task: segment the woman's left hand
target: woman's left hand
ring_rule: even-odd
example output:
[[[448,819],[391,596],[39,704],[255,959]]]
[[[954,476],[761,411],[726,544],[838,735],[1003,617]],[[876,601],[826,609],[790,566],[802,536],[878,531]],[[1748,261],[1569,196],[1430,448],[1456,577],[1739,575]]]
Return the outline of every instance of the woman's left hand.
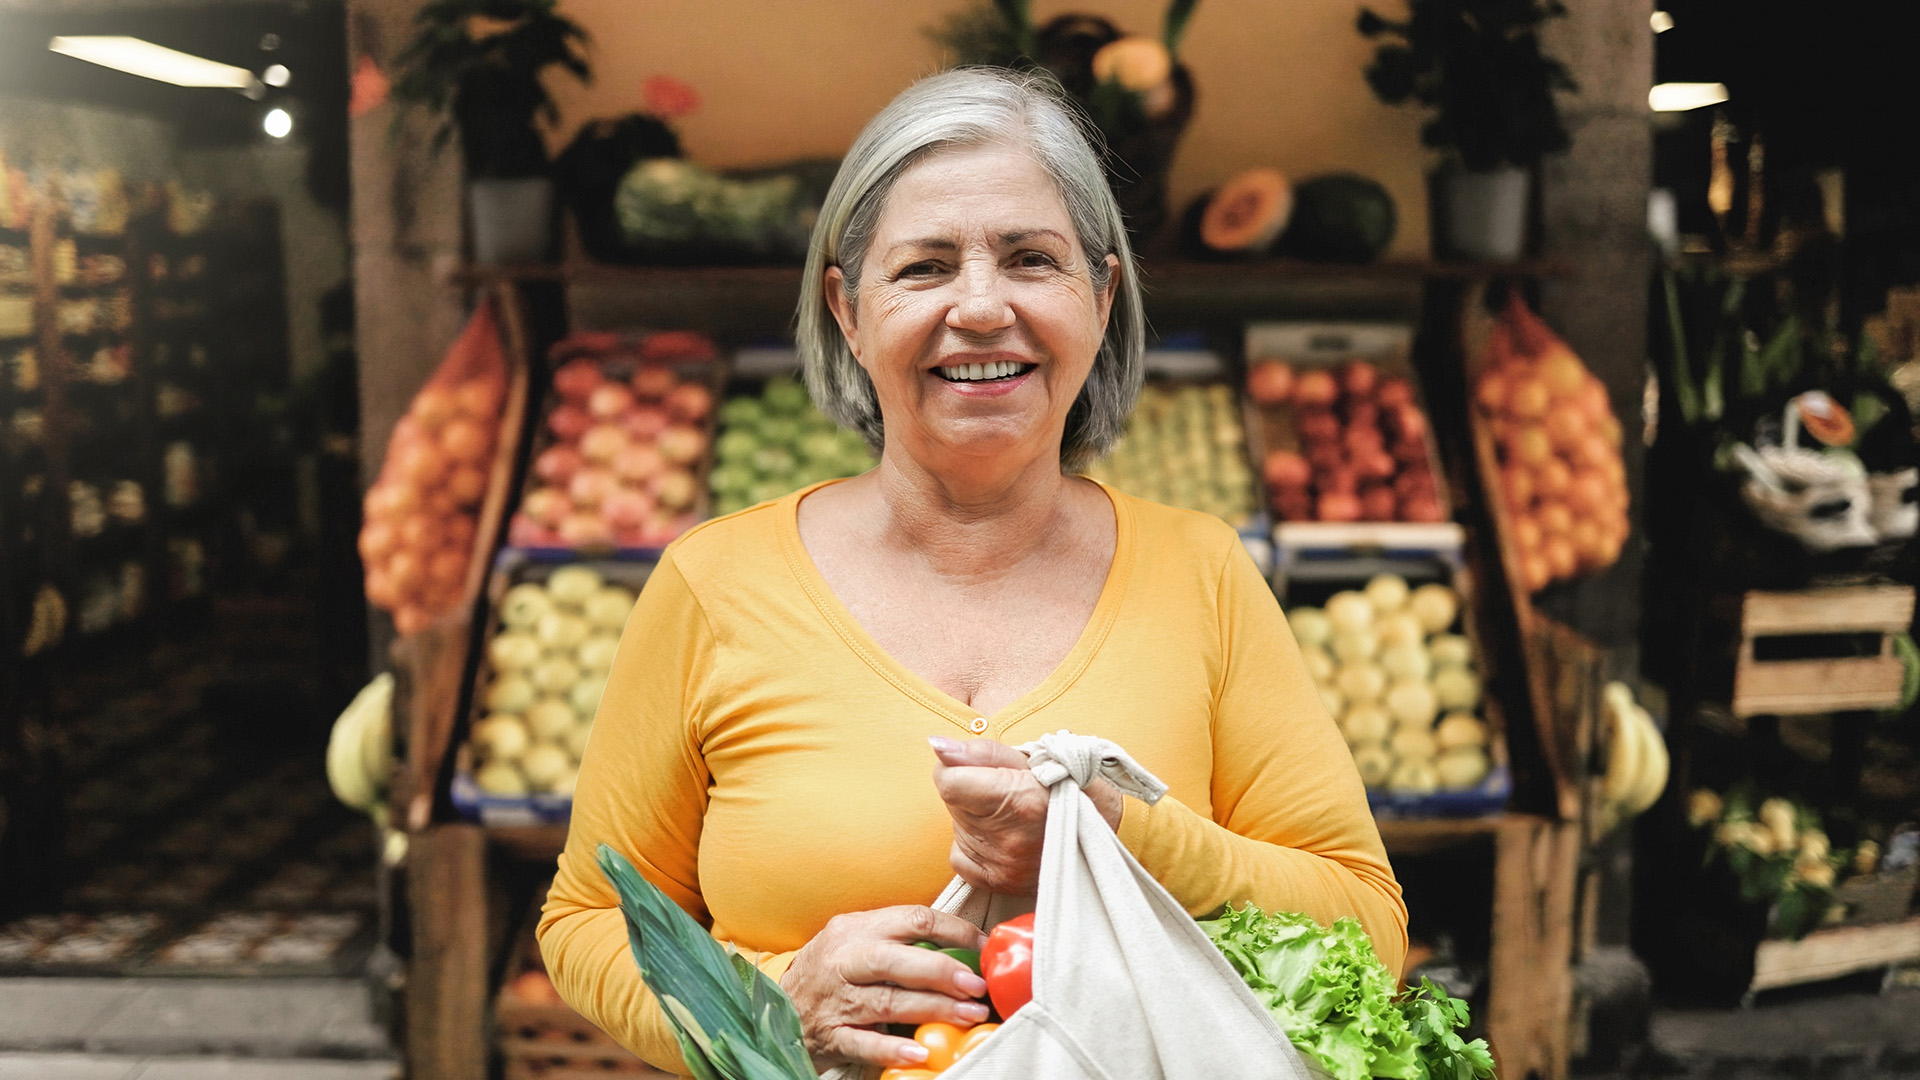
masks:
[[[934,773],[935,786],[952,816],[955,839],[949,859],[956,874],[973,887],[1008,895],[1030,895],[1036,892],[1050,793],[1032,774],[1024,753],[988,738],[962,742],[938,737],[929,740],[939,760]],[[1102,778],[1085,789],[1104,819],[1117,830],[1123,807],[1121,793]]]

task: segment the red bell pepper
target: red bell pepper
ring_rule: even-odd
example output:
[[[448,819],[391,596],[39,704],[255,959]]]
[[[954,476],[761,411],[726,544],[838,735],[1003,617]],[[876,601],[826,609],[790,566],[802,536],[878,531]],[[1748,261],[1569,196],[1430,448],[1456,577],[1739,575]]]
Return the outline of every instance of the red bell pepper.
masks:
[[[1001,923],[991,930],[980,957],[981,973],[988,986],[989,997],[1002,1019],[1008,1019],[1032,998],[1032,971],[1034,928],[1034,915],[1030,913]]]

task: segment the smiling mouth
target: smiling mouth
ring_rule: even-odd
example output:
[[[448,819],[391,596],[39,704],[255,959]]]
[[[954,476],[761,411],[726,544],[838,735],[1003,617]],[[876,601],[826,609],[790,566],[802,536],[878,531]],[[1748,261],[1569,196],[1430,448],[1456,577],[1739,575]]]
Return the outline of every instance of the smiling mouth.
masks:
[[[1035,369],[1037,365],[1006,361],[981,364],[972,364],[937,367],[933,371],[942,378],[951,382],[986,382],[1006,380],[1016,378]]]

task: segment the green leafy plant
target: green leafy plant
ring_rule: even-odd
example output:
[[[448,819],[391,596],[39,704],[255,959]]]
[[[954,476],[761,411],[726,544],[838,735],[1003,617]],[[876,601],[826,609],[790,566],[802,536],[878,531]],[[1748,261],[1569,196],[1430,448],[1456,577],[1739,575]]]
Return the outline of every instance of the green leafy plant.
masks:
[[[1777,936],[1798,939],[1819,925],[1833,905],[1833,889],[1839,868],[1850,862],[1850,853],[1833,851],[1817,810],[1781,797],[1764,798],[1750,782],[1729,790],[1724,796],[1706,789],[1694,791],[1689,804],[1689,820],[1695,828],[1710,830],[1706,859],[1709,865],[1722,860],[1738,882],[1740,899],[1750,902],[1770,905],[1769,929]]]
[[[1395,998],[1396,978],[1377,958],[1362,926],[1350,917],[1325,928],[1304,914],[1266,913],[1249,904],[1199,924],[1298,1049],[1339,1080],[1366,1080],[1372,1076],[1397,1080],[1485,1080],[1493,1075],[1492,1057],[1484,1040],[1464,1041],[1457,1032],[1469,1023],[1468,1007],[1426,979],[1417,990]]]
[[[1546,155],[1567,149],[1571,141],[1558,113],[1554,92],[1578,89],[1564,65],[1542,52],[1537,32],[1548,19],[1566,14],[1558,0],[1410,0],[1410,16],[1404,21],[1393,21],[1363,7],[1357,21],[1360,34],[1381,41],[1365,76],[1378,97],[1387,104],[1418,103],[1434,113],[1421,132],[1424,145],[1454,152],[1468,171],[1491,171],[1503,165],[1530,168]]]
[[[596,851],[599,865],[620,896],[632,953],[645,983],[659,999],[673,1027],[686,1064],[697,1080],[816,1080],[817,1075],[805,1051],[799,1017],[781,988],[739,953],[729,951],[607,844],[601,844]]]
[[[558,122],[558,111],[542,79],[547,70],[556,67],[587,83],[592,75],[581,48],[588,39],[583,28],[557,11],[557,0],[431,0],[415,15],[416,33],[395,61],[400,73],[392,88],[396,99],[425,106],[441,115],[433,145],[437,152],[457,130],[468,177],[518,177],[544,174],[549,161],[537,125]]]

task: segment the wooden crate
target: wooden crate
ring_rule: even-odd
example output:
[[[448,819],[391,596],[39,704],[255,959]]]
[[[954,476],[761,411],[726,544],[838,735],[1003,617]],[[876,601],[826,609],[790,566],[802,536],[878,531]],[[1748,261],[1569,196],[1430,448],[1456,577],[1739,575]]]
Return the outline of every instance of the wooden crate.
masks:
[[[1920,916],[1899,922],[1819,931],[1797,941],[1765,941],[1758,947],[1748,1001],[1759,991],[1831,979],[1855,973],[1920,961]]]
[[[502,985],[494,1001],[496,1044],[502,1059],[504,1080],[605,1080],[609,1078],[650,1078],[670,1076],[647,1065],[592,1023],[564,1004],[526,1000],[513,993],[517,980],[527,971],[545,972],[533,932],[537,909],[516,941]]]
[[[1913,617],[1915,594],[1911,586],[1870,585],[1781,592],[1748,591],[1742,598],[1732,704],[1734,714],[1743,717],[1763,714],[1786,715],[1897,707],[1900,702],[1904,672],[1902,663],[1893,650],[1892,636],[1905,630]],[[1868,656],[1757,658],[1755,645],[1766,638],[1792,637],[1804,641],[1863,634],[1879,635],[1877,651]]]

